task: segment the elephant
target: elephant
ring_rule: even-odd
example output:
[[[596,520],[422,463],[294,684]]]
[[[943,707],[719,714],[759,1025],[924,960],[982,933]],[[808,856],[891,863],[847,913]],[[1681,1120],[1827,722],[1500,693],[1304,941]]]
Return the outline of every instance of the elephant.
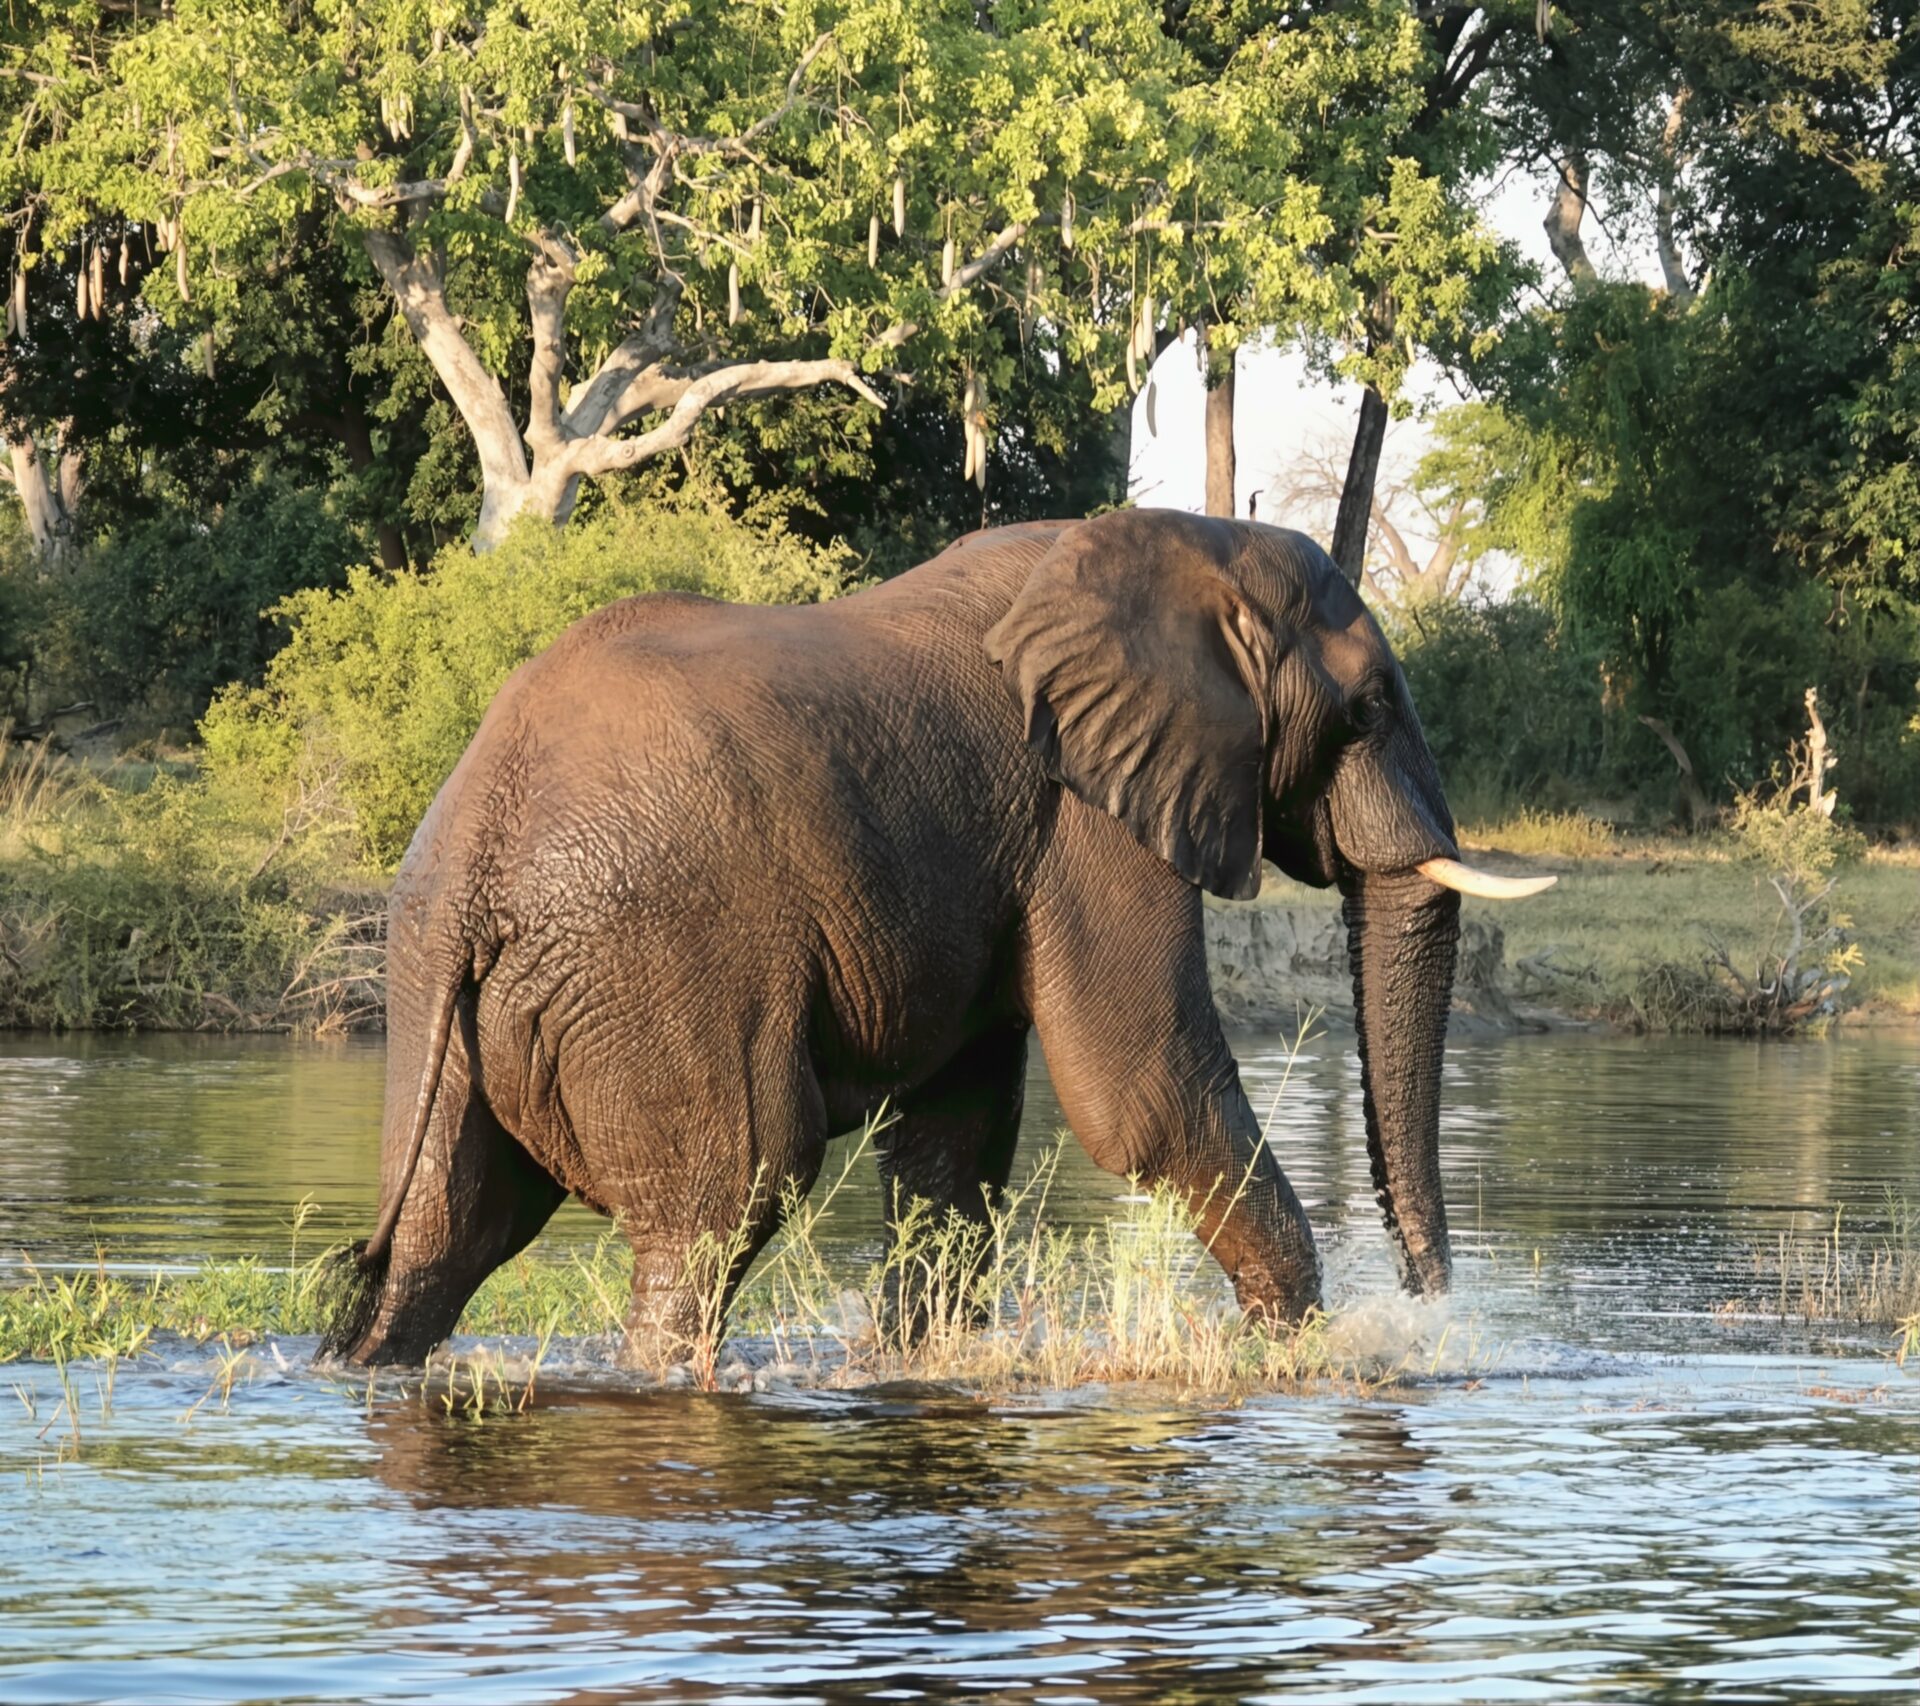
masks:
[[[911,571],[818,606],[736,607],[681,592],[630,598],[585,617],[508,679],[419,827],[391,891],[388,1054],[378,1222],[355,1254],[359,1297],[323,1348],[356,1364],[423,1361],[489,1272],[525,1247],[569,1193],[616,1218],[635,1250],[624,1354],[635,1365],[670,1360],[702,1319],[688,1259],[703,1235],[740,1240],[733,1285],[778,1226],[782,1183],[808,1188],[829,1144],[885,1102],[898,1116],[875,1144],[887,1193],[982,1221],[1007,1184],[1019,1130],[1030,1033],[1037,1032],[1068,1125],[1099,1166],[1182,1192],[1244,1311],[1291,1323],[1319,1304],[1322,1279],[1311,1225],[1251,1111],[1210,996],[1201,897],[1256,894],[1263,863],[1344,897],[1372,1178],[1406,1290],[1445,1292],[1451,1259],[1438,1158],[1439,1093],[1461,894],[1518,895],[1552,880],[1497,878],[1468,868],[1401,669],[1375,620],[1325,552],[1300,532],[1141,508],[974,532]]]

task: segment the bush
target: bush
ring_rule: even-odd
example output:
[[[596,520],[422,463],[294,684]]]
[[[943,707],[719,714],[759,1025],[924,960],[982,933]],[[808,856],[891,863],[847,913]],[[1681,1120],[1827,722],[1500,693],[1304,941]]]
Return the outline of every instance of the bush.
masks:
[[[328,496],[264,475],[234,494],[208,522],[173,509],[87,545],[55,576],[43,578],[22,552],[6,578],[17,585],[0,589],[0,631],[11,602],[32,626],[19,640],[31,653],[37,708],[74,700],[94,701],[105,715],[140,709],[186,722],[199,715],[215,692],[234,680],[256,680],[282,637],[265,610],[297,589],[341,586],[349,564],[364,556],[365,542]]]
[[[658,590],[688,590],[749,604],[812,602],[836,595],[848,585],[848,555],[689,506],[605,513],[559,532],[529,519],[492,553],[478,557],[463,545],[442,552],[427,575],[354,569],[344,589],[296,592],[275,608],[288,633],[260,688],[233,687],[216,699],[201,726],[212,775],[288,795],[304,761],[334,762],[368,859],[391,868],[506,677],[577,619],[621,597]]]
[[[1432,751],[1456,807],[1470,801],[1474,814],[1498,816],[1518,804],[1563,808],[1604,782],[1608,753],[1598,656],[1571,643],[1545,606],[1523,593],[1501,603],[1435,604],[1396,622],[1392,636]]]
[[[345,1029],[377,1021],[383,992],[383,897],[340,886],[351,865],[320,813],[299,821],[297,842],[278,808],[190,775],[120,764],[102,774],[0,737],[0,1028]]]

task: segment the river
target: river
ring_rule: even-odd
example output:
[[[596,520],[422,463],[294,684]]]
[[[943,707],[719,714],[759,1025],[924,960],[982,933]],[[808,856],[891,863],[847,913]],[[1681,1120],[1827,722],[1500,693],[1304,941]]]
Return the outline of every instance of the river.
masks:
[[[708,1396],[557,1378],[527,1414],[462,1417],[421,1401],[376,1401],[305,1372],[302,1341],[212,1406],[207,1354],[178,1343],[121,1370],[75,1458],[56,1464],[39,1432],[60,1391],[52,1368],[0,1367],[0,1591],[0,1701],[577,1701],[987,1698],[1030,1701],[1766,1701],[1920,1691],[1920,1364],[1894,1365],[1890,1330],[1790,1326],[1721,1307],[1768,1291],[1752,1260],[1785,1230],[1885,1219],[1889,1194],[1920,1203],[1920,1048],[1910,1036],[1785,1045],[1558,1036],[1456,1045],[1448,1054],[1443,1154],[1457,1244],[1449,1371],[1368,1395],[1345,1389],[1208,1404],[1153,1391],[1078,1391],[989,1403],[944,1390]],[[0,1265],[184,1264],[248,1252],[284,1260],[291,1206],[309,1192],[323,1203],[312,1244],[370,1222],[382,1061],[378,1044],[264,1040],[0,1038]],[[1399,1320],[1367,1176],[1351,1049],[1321,1038],[1292,1063],[1278,1038],[1240,1040],[1247,1088],[1322,1236],[1336,1313]],[[1125,1189],[1070,1151],[1052,1202],[1064,1219],[1097,1220]],[[833,1221],[842,1260],[863,1262],[878,1239],[872,1185]],[[1027,1141],[1043,1143],[1060,1119],[1036,1065]],[[602,1223],[569,1207],[541,1247],[592,1239]]]

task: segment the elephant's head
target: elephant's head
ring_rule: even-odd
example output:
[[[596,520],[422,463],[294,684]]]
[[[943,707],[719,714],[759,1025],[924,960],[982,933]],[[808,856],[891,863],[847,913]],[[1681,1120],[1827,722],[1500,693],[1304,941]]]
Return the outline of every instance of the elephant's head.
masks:
[[[1504,899],[1550,882],[1488,877],[1459,863],[1453,822],[1402,673],[1379,627],[1325,552],[1298,532],[1164,511],[1121,511],[1065,530],[987,639],[1024,714],[1027,738],[1054,777],[1084,801],[1113,815],[1187,880],[1216,895],[1241,899],[1257,893],[1263,856],[1300,882],[1342,888],[1354,981],[1368,1143],[1377,1192],[1406,1288],[1417,1295],[1447,1289],[1451,1261],[1438,1158],[1439,1082],[1458,931],[1459,891]]]

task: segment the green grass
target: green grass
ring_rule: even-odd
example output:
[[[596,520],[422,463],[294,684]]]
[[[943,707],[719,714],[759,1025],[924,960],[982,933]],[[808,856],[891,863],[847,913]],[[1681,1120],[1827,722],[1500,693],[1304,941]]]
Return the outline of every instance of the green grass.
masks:
[[[1752,1253],[1752,1273],[1765,1289],[1737,1305],[1749,1313],[1764,1313],[1811,1322],[1835,1322],[1866,1327],[1893,1327],[1899,1332],[1899,1360],[1920,1354],[1920,1211],[1898,1195],[1889,1194],[1884,1213],[1868,1224],[1850,1225],[1841,1209],[1814,1234],[1795,1227]]]
[[[1338,1354],[1323,1315],[1286,1329],[1244,1320],[1195,1229],[1194,1207],[1170,1193],[1131,1191],[1118,1212],[1090,1230],[1068,1231],[1045,1212],[1059,1160],[1056,1147],[983,1227],[913,1202],[887,1255],[858,1272],[830,1252],[823,1236],[864,1144],[850,1144],[842,1171],[810,1200],[789,1202],[786,1226],[723,1317],[719,1282],[745,1237],[705,1240],[689,1258],[689,1278],[708,1301],[699,1328],[674,1357],[703,1389],[722,1384],[727,1332],[764,1336],[792,1372],[834,1386],[903,1378],[954,1381],[985,1390],[1060,1389],[1092,1383],[1151,1382],[1210,1392],[1392,1374]],[[58,1274],[27,1267],[21,1282],[0,1292],[0,1360],[117,1362],[149,1352],[162,1333],[219,1345],[221,1358],[269,1337],[317,1335],[333,1309],[334,1251],[303,1258],[299,1234],[314,1210],[309,1200],[296,1211],[287,1262],[272,1265],[254,1258],[177,1273],[120,1274],[102,1258],[91,1271]],[[627,1303],[630,1254],[625,1239],[611,1229],[593,1246],[557,1260],[524,1255],[494,1273],[471,1302],[456,1330],[464,1336],[537,1339],[533,1369],[552,1340],[617,1332]],[[484,1358],[465,1357],[448,1385],[464,1403],[495,1404],[523,1388]]]
[[[45,747],[11,742],[0,728],[0,1028],[344,1031],[380,1018],[384,972],[384,885],[354,868],[340,812],[324,773],[303,780],[298,806],[267,805],[258,791],[216,787],[184,765],[139,765],[123,759],[101,768],[50,756]]]

